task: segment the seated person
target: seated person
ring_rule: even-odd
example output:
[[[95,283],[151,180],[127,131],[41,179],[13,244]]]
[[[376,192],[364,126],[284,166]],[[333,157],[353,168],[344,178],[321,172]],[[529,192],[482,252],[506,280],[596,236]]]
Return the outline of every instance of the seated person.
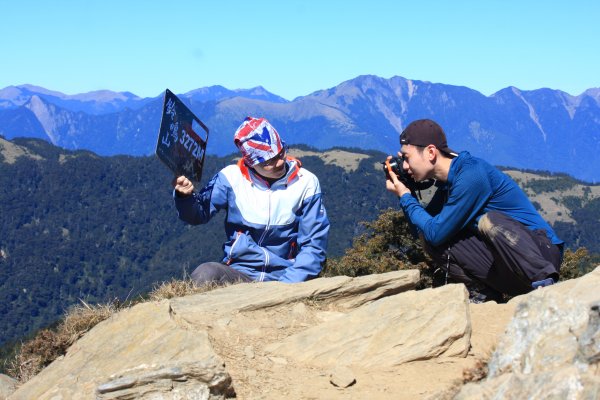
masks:
[[[234,142],[242,154],[242,159],[235,165],[227,166],[217,173],[200,192],[195,193],[193,183],[183,175],[173,181],[175,203],[180,219],[192,225],[207,223],[220,209],[226,212],[225,228],[227,239],[224,245],[224,258],[219,262],[209,262],[199,265],[190,276],[198,284],[213,282],[219,283],[261,281],[301,282],[318,276],[326,257],[329,222],[322,200],[320,185],[316,176],[302,167],[300,161],[286,155],[286,146],[275,129],[266,119],[248,117],[235,132]]]

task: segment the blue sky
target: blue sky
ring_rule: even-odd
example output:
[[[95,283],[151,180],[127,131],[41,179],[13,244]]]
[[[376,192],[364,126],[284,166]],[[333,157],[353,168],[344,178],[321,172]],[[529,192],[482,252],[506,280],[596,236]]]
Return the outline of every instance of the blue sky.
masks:
[[[166,87],[177,93],[213,85],[221,85],[231,89],[261,86],[280,96],[290,99],[335,86],[358,75],[371,74],[386,78],[394,76],[469,87],[489,95],[509,85],[528,90],[546,87],[577,95],[586,89],[600,86],[600,2],[593,0],[547,1],[507,0],[450,1],[352,0],[205,1],[59,0],[0,0],[0,88],[27,83],[70,94],[102,89],[131,92],[143,97],[158,96]]]

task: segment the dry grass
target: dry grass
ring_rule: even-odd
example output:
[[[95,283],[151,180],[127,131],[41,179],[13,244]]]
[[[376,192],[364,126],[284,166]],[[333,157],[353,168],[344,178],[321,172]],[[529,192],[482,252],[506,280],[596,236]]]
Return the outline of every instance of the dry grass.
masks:
[[[148,295],[150,300],[157,301],[201,293],[212,290],[220,286],[214,283],[210,283],[203,285],[199,285],[189,278],[186,278],[182,280],[173,279],[170,281],[162,283],[154,288]]]
[[[26,382],[57,358],[65,354],[67,349],[84,334],[100,322],[108,318],[121,308],[116,301],[102,305],[90,305],[82,301],[82,305],[75,306],[68,311],[63,321],[57,326],[56,330],[45,329],[40,331],[33,339],[23,344],[15,358],[9,365],[8,372],[21,383]]]
[[[7,372],[22,384],[36,375],[44,368],[58,358],[64,355],[69,347],[97,324],[107,319],[120,310],[132,306],[134,302],[129,302],[122,304],[117,300],[104,304],[93,306],[81,300],[82,304],[71,308],[60,323],[55,329],[45,329],[38,332],[34,338],[21,346],[13,360],[9,362]],[[156,301],[206,292],[220,286],[215,284],[198,285],[189,278],[181,280],[172,279],[157,286],[148,295],[147,300]],[[140,299],[134,303],[144,301]]]
[[[29,149],[15,144],[7,140],[0,138],[0,156],[1,154],[0,161],[3,157],[3,161],[8,164],[14,164],[18,158],[24,156],[28,157],[32,159],[39,160],[43,158],[39,155],[32,153]]]
[[[325,164],[332,164],[341,167],[347,172],[352,172],[356,170],[362,160],[369,157],[368,155],[340,150],[330,150],[321,153],[307,150],[303,150],[295,148],[291,148],[289,151],[290,155],[291,155],[302,160],[302,157],[311,156],[315,156],[321,158]],[[381,166],[377,164],[377,169],[381,169]]]

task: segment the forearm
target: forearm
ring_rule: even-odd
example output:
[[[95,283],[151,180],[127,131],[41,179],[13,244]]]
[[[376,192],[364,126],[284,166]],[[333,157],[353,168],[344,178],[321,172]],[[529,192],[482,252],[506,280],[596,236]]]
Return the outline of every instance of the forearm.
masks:
[[[174,197],[175,205],[180,219],[188,224],[195,225],[206,223],[210,218],[210,213],[205,212],[195,193],[193,195],[185,197]]]
[[[193,193],[187,196],[182,196],[178,195],[177,191],[174,191],[174,200],[178,213],[180,219],[187,223],[194,225],[202,224],[208,222],[215,213],[221,208],[226,206],[227,202],[227,191],[223,184],[221,184],[217,174],[199,193]]]
[[[437,245],[442,243],[449,239],[451,232],[451,228],[450,224],[439,223],[440,218],[432,217],[415,198],[409,195],[405,195],[400,198],[401,207],[410,225],[417,229],[422,234],[425,241],[434,245]]]

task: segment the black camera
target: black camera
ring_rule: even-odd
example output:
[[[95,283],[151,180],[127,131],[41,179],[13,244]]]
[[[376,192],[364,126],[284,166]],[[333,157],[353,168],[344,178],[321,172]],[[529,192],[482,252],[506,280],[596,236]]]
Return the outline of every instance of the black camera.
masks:
[[[392,159],[382,162],[384,171],[386,175],[386,179],[391,179],[389,174],[391,170],[397,177],[400,182],[401,182],[413,193],[417,191],[425,190],[431,187],[435,182],[433,179],[429,179],[417,182],[404,170],[402,166],[404,161],[402,157],[393,157]]]

